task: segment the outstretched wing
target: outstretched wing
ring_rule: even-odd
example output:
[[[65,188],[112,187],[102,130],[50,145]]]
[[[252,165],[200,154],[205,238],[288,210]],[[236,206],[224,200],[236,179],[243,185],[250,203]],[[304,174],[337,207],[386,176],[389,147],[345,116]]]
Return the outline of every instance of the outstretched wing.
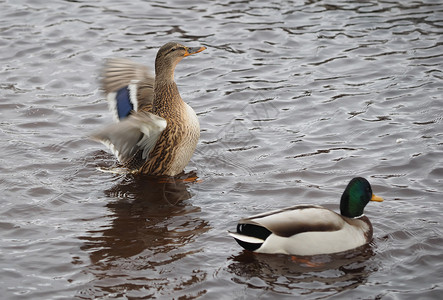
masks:
[[[154,94],[153,90],[154,82],[154,78],[147,67],[136,63],[130,60],[121,58],[113,58],[107,60],[105,64],[102,76],[102,86],[107,96],[109,107],[113,113],[117,120],[121,120],[129,116],[132,111],[136,112],[142,109],[147,111],[151,110]]]
[[[129,117],[118,123],[110,125],[92,135],[91,138],[101,142],[107,146],[116,156],[121,163],[124,164],[131,160],[135,154],[141,151],[143,160],[147,158],[149,154],[156,144],[158,139],[165,128],[167,124],[166,120],[149,112],[142,111],[131,115]]]

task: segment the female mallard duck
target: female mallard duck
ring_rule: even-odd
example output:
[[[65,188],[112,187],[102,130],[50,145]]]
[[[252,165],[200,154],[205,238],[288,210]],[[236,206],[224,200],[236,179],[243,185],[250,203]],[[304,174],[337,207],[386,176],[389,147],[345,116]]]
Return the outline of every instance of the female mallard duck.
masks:
[[[192,108],[182,100],[174,79],[174,72],[176,65],[185,57],[203,51],[205,47],[190,48],[174,42],[169,42],[161,47],[157,54],[155,62],[155,80],[149,73],[147,68],[125,59],[112,59],[108,61],[104,71],[103,87],[107,95],[110,110],[113,111],[118,122],[96,133],[91,137],[107,145],[117,157],[120,163],[129,170],[144,174],[174,176],[182,172],[189,161],[196,147],[200,134],[200,126],[196,115]]]
[[[263,253],[277,253],[299,255],[312,255],[334,253],[349,250],[363,245],[371,241],[373,230],[370,221],[363,213],[364,208],[369,201],[384,201],[381,197],[375,196],[368,181],[362,177],[352,178],[342,195],[340,205],[341,215],[323,207],[315,205],[298,205],[284,209],[261,214],[240,220],[238,224],[236,233],[229,232],[241,246],[248,250]]]

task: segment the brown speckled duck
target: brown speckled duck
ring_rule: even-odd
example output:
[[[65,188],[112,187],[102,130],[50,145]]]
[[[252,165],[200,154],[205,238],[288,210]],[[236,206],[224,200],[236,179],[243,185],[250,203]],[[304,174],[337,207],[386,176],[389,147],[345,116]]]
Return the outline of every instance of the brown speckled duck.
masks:
[[[303,255],[311,255],[335,253],[353,249],[368,243],[372,238],[373,230],[370,220],[363,213],[366,204],[370,201],[384,201],[381,197],[375,196],[369,183],[365,178],[357,177],[350,181],[341,198],[340,207],[341,215],[321,206],[313,205],[299,205],[279,210],[261,214],[240,220],[237,226],[237,232],[228,233],[245,249],[261,253]]]
[[[92,138],[105,144],[117,157],[122,166],[133,172],[161,176],[174,176],[182,172],[189,161],[196,147],[200,134],[200,126],[194,110],[182,100],[174,79],[174,72],[176,65],[185,57],[203,51],[205,47],[190,48],[175,42],[169,42],[161,47],[157,54],[155,62],[155,80],[146,67],[125,59],[112,59],[108,60],[104,70],[103,87],[106,92],[110,109],[114,114],[118,122],[107,127],[92,135]]]

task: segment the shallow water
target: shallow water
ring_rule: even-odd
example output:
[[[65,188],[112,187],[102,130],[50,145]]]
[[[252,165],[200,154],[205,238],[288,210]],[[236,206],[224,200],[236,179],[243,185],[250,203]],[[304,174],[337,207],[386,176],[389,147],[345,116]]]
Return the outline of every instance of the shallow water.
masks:
[[[183,1],[178,4],[171,1],[18,1],[0,1],[0,45],[2,49],[0,81],[0,184],[2,192],[0,207],[0,290],[4,299],[105,299],[194,298],[211,299],[288,298],[301,295],[304,299],[437,299],[443,291],[442,185],[443,165],[442,103],[443,85],[443,5],[438,1],[367,1],[363,3],[340,1]],[[127,57],[152,67],[157,48],[171,39],[192,46],[205,45],[208,49],[179,63],[175,76],[182,96],[198,114],[202,132],[199,145],[182,179],[197,176],[199,181],[194,183],[181,180],[161,181],[147,177],[100,172],[97,168],[113,166],[115,159],[102,145],[86,139],[88,134],[113,121],[99,87],[99,70],[106,57]],[[233,230],[239,218],[277,208],[304,203],[321,204],[337,210],[339,198],[347,182],[354,176],[364,176],[371,182],[375,193],[385,198],[384,203],[370,203],[365,210],[374,225],[374,240],[367,246],[344,253],[306,258],[289,256],[255,255],[244,251],[225,232]]]

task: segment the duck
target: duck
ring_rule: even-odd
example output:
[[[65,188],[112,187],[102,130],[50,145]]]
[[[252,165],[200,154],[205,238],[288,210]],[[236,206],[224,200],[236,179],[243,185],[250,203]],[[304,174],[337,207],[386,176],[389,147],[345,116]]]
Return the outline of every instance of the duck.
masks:
[[[200,125],[195,112],[181,97],[174,79],[174,73],[176,66],[183,58],[203,51],[207,47],[188,47],[176,42],[168,42],[158,50],[155,61],[155,76],[152,75],[147,67],[124,58],[113,58],[106,61],[102,77],[102,87],[107,97],[109,109],[113,114],[116,122],[94,133],[89,137],[106,145],[117,158],[122,167],[132,173],[138,173],[157,176],[176,176],[182,172],[190,160],[196,148],[200,134]]]
[[[302,204],[278,210],[267,212],[242,219],[238,222],[236,232],[228,232],[244,249],[259,253],[296,255],[305,256],[336,253],[355,249],[370,242],[373,234],[373,227],[368,217],[364,215],[364,209],[369,201],[383,202],[383,198],[373,194],[371,185],[364,177],[354,177],[347,185],[341,197],[340,206],[340,214],[318,205]]]

